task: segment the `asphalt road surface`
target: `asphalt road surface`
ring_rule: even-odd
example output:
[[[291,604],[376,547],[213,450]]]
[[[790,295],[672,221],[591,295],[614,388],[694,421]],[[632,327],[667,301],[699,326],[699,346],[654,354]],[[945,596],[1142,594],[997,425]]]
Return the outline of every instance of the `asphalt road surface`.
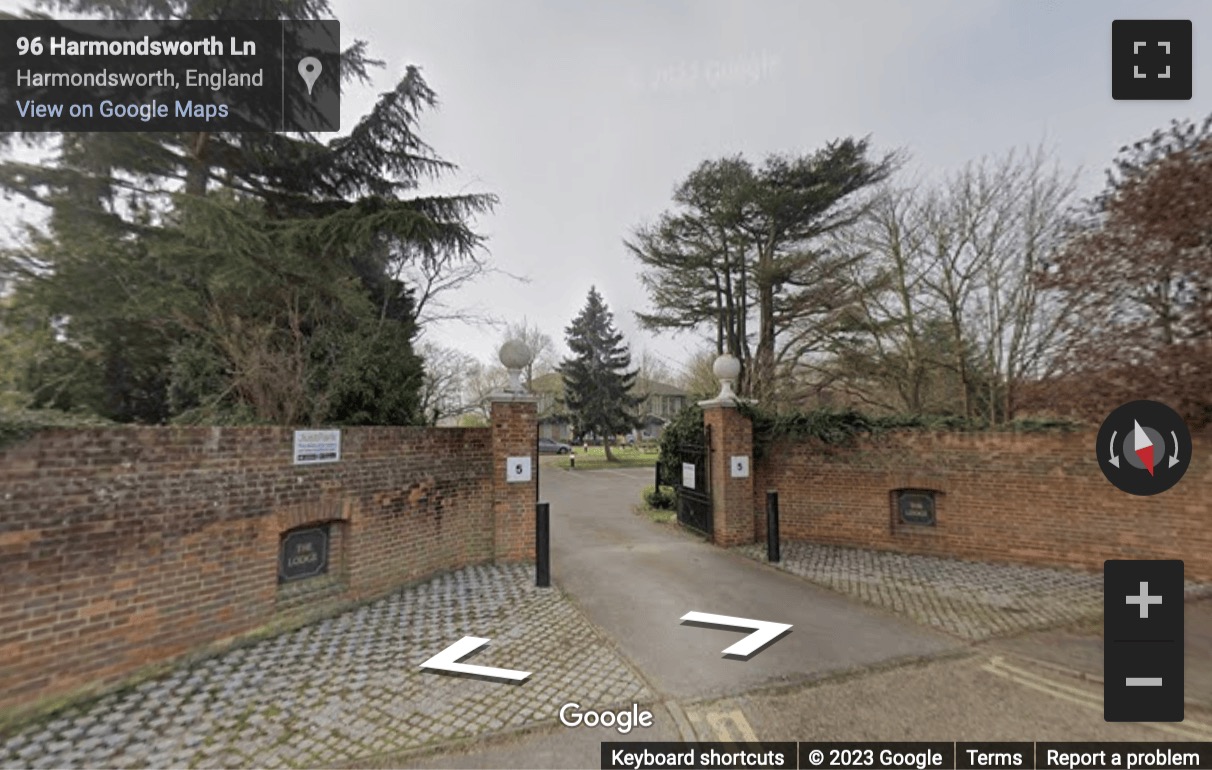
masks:
[[[577,473],[550,471],[543,475],[542,497],[552,504],[552,579],[610,639],[663,698],[684,699],[726,695],[764,685],[802,681],[829,672],[896,659],[915,658],[957,648],[958,642],[900,618],[858,604],[792,576],[711,545],[676,527],[662,527],[631,511],[652,470],[626,469]],[[748,632],[683,625],[680,618],[691,611],[792,624],[791,632],[747,661],[725,658],[721,652]]]

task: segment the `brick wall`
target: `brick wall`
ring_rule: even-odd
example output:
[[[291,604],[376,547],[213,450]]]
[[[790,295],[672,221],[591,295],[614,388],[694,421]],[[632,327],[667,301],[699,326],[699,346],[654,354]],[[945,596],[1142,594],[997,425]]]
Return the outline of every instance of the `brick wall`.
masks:
[[[1212,464],[1206,459],[1212,447],[1212,435],[1196,436],[1191,468],[1177,486],[1155,497],[1134,497],[1112,487],[1101,474],[1094,453],[1095,433],[932,433],[906,432],[865,439],[852,448],[828,447],[814,441],[782,442],[772,447],[765,458],[754,463],[753,506],[754,540],[765,541],[765,491],[779,490],[780,537],[811,542],[1020,563],[1073,566],[1101,570],[1103,560],[1114,558],[1175,558],[1185,560],[1188,579],[1212,579]],[[897,524],[891,492],[899,488],[938,490],[936,527]]]
[[[355,428],[343,430],[341,462],[307,466],[292,465],[293,431],[282,428],[123,428],[50,430],[0,452],[0,711],[13,712],[62,696],[112,685],[150,664],[156,664],[385,593],[430,574],[471,564],[527,556],[516,521],[502,528],[494,522],[496,462],[493,429]],[[289,528],[331,521],[330,574],[278,586],[277,567],[280,537]],[[505,549],[495,541],[502,533],[510,540]]]

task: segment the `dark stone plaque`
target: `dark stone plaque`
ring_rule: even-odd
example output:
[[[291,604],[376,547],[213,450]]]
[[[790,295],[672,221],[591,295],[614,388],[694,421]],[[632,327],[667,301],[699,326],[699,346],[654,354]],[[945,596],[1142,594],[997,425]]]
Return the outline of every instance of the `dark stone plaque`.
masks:
[[[281,539],[279,565],[279,582],[288,582],[307,578],[326,573],[328,569],[329,535],[329,525],[292,530],[286,533]]]
[[[901,523],[932,526],[936,524],[936,516],[935,495],[934,491],[916,490],[898,490],[897,495],[897,502]]]

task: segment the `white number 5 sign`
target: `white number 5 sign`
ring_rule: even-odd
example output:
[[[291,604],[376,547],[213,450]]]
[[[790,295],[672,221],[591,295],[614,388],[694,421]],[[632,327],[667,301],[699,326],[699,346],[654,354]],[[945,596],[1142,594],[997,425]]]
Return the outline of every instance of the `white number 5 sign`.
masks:
[[[508,483],[514,483],[529,482],[532,476],[531,467],[531,457],[509,457],[507,460],[506,477]]]
[[[732,456],[730,464],[731,470],[731,477],[736,478],[747,478],[749,475],[749,456]]]

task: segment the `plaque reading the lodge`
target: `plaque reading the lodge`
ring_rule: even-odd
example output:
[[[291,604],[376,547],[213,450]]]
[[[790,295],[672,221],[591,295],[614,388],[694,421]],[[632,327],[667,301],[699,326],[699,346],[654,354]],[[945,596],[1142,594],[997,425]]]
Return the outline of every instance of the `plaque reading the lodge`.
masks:
[[[901,523],[933,526],[936,522],[935,495],[933,491],[914,490],[900,490],[897,494],[897,502]]]
[[[290,531],[283,536],[280,544],[279,582],[287,582],[303,579],[325,573],[328,569],[329,527],[326,525]]]

